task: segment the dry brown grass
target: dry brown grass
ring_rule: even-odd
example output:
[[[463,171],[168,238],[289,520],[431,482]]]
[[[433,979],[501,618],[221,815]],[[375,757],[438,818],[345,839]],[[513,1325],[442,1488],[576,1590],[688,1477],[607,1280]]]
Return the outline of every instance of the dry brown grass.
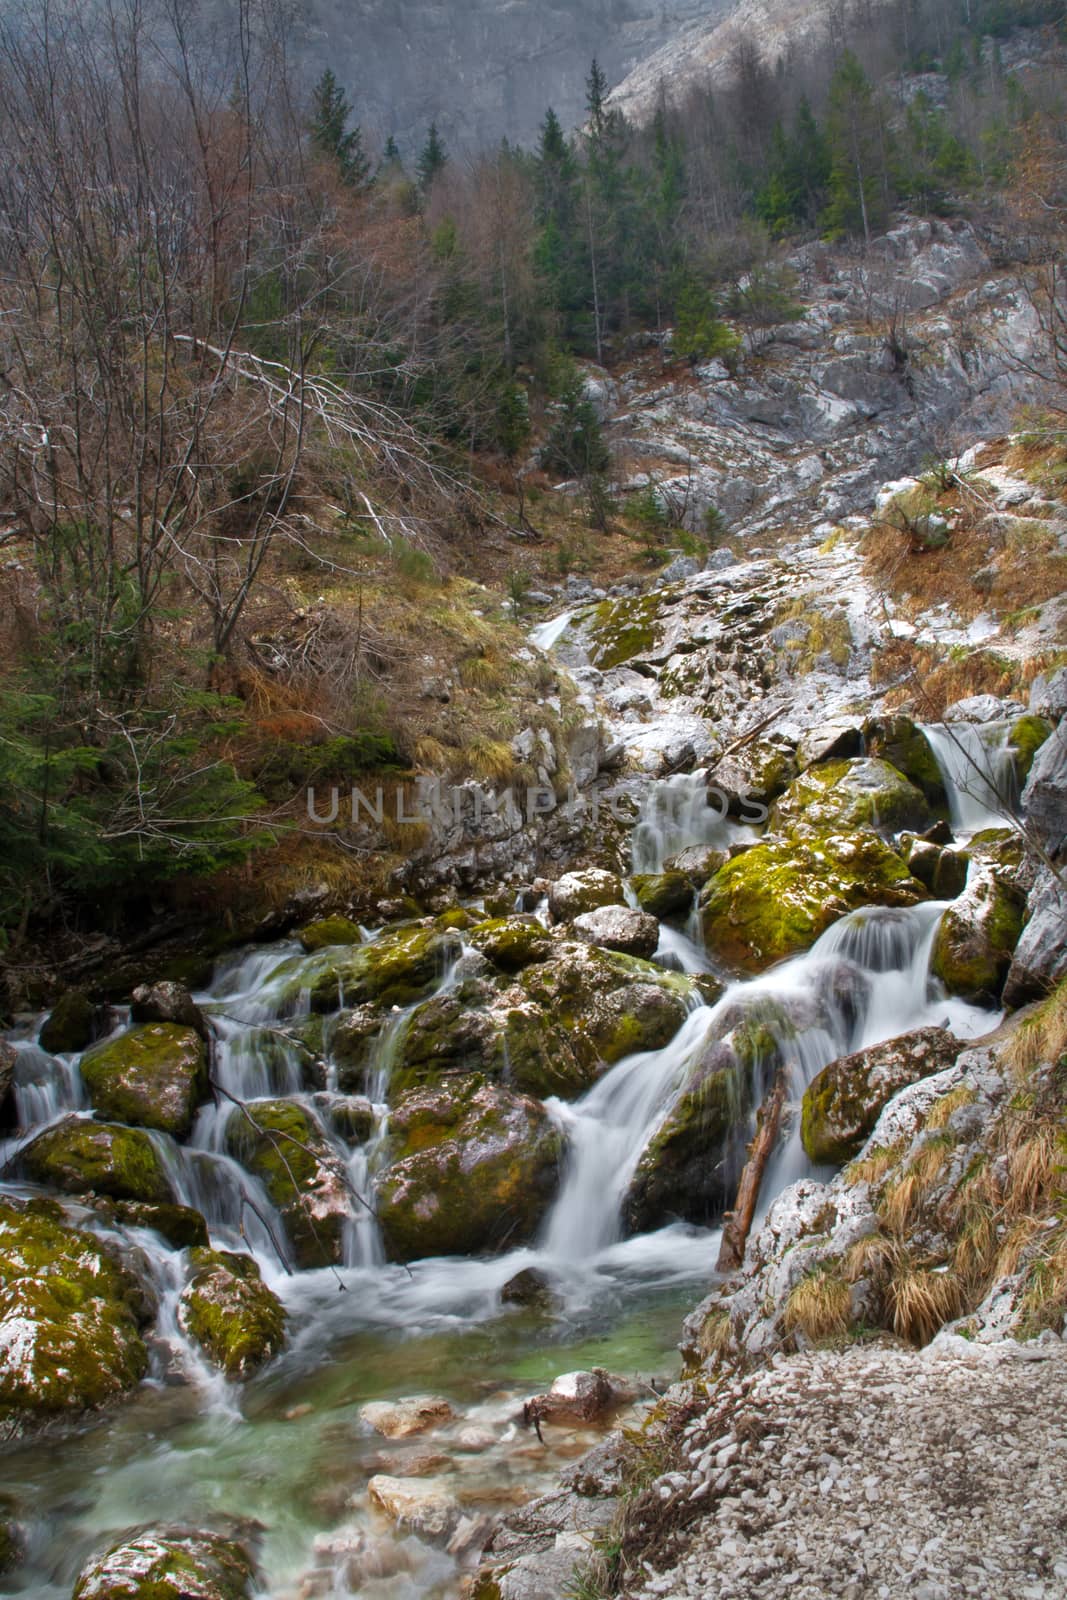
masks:
[[[973,1103],[976,1098],[976,1091],[971,1087],[961,1084],[936,1101],[926,1116],[924,1126],[928,1131],[937,1131],[943,1129],[955,1111],[966,1105]]]
[[[844,1181],[851,1187],[861,1183],[876,1184],[882,1181],[899,1161],[903,1152],[903,1145],[899,1142],[893,1145],[873,1148],[866,1157],[853,1160],[844,1170],[843,1175]]]
[[[1033,1013],[1019,1024],[1008,1047],[1008,1060],[1019,1076],[1025,1076],[1041,1061],[1056,1061],[1067,1049],[1067,981],[1065,979]]]
[[[936,1179],[947,1161],[954,1142],[942,1134],[929,1141],[912,1160],[906,1170],[885,1187],[878,1204],[878,1211],[886,1226],[893,1235],[902,1236],[915,1219]]]
[[[916,1345],[927,1344],[945,1323],[960,1315],[967,1305],[963,1286],[951,1268],[919,1265],[906,1252],[902,1254],[888,1283],[887,1296],[893,1330],[898,1336]]]
[[[790,1292],[784,1313],[784,1326],[789,1333],[800,1331],[810,1340],[816,1342],[840,1336],[847,1332],[850,1320],[850,1304],[849,1285],[835,1264],[824,1264],[799,1281]]]

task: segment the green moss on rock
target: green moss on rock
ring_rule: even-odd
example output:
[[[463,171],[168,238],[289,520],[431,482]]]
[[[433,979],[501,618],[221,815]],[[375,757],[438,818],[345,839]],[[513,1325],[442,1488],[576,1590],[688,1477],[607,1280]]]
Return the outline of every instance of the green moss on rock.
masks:
[[[765,839],[729,862],[707,883],[699,901],[706,947],[737,971],[759,973],[780,959],[806,950],[840,917],[864,905],[910,906],[928,897],[924,886],[910,874],[904,861],[873,832],[860,831]]]
[[[659,596],[652,594],[604,601],[597,605],[589,618],[588,628],[591,663],[604,672],[616,667],[650,649],[656,643],[660,606]]]
[[[838,1059],[819,1072],[803,1094],[801,1130],[803,1145],[810,1160],[819,1165],[843,1165],[857,1155],[875,1126],[883,1108],[901,1088],[951,1067],[965,1045],[945,1029],[928,1027]]]
[[[345,1229],[350,1213],[345,1175],[335,1154],[312,1115],[294,1100],[255,1101],[247,1110],[235,1108],[226,1124],[226,1150],[260,1181],[283,1219],[296,1264],[305,1269],[342,1261]]]
[[[887,762],[869,758],[830,762],[810,768],[793,782],[771,810],[770,826],[777,831],[866,828],[889,836],[905,829],[923,830],[935,820],[922,792]]]
[[[297,989],[310,986],[311,1009],[320,1012],[331,1012],[344,1006],[372,1002],[385,1006],[406,1006],[422,998],[438,984],[449,962],[456,959],[463,948],[458,932],[407,924],[384,933],[380,937],[321,967],[310,979],[297,980]]]
[[[208,1091],[205,1044],[193,1029],[170,1023],[153,1023],[133,1029],[89,1052],[81,1061],[81,1073],[94,1108],[100,1115],[128,1124],[160,1130],[181,1138],[190,1132],[197,1107]]]
[[[662,920],[684,918],[693,906],[693,886],[687,874],[678,870],[659,874],[637,875],[632,881],[640,909]]]
[[[306,952],[313,953],[325,948],[337,946],[358,946],[364,941],[360,927],[349,919],[339,915],[335,915],[305,926],[298,932],[297,937]]]
[[[274,1293],[263,1283],[259,1267],[251,1257],[201,1248],[193,1251],[190,1258],[191,1276],[179,1300],[178,1317],[181,1327],[228,1378],[244,1381],[275,1355],[285,1342],[286,1313]]]
[[[1020,788],[1025,784],[1037,752],[1052,734],[1052,726],[1044,717],[1028,714],[1017,719],[1011,726],[1009,740],[1013,752],[1016,777]]]
[[[75,1585],[72,1600],[251,1600],[257,1580],[252,1560],[241,1545],[213,1534],[181,1528],[133,1529],[84,1566]]]
[[[863,730],[866,751],[869,755],[883,759],[920,789],[939,816],[947,816],[947,796],[941,771],[928,740],[920,727],[906,716],[890,714],[867,721]]]
[[[41,1049],[51,1054],[74,1053],[86,1049],[98,1035],[100,1030],[100,1010],[84,990],[72,990],[62,994],[40,1030],[39,1039]]]
[[[390,1128],[394,1144],[394,1162],[378,1183],[379,1216],[387,1252],[391,1260],[408,1261],[428,1256],[486,1254],[523,1243],[533,1235],[558,1186],[561,1141],[557,1131],[539,1103],[475,1076],[443,1089],[417,1091],[404,1098],[393,1112]]]
[[[0,1346],[0,1438],[17,1437],[57,1417],[73,1417],[106,1404],[138,1383],[147,1368],[147,1351],[138,1331],[145,1304],[140,1286],[94,1236],[66,1225],[58,1207],[47,1203],[18,1204],[0,1200],[0,1320],[5,1334]]]
[[[931,968],[949,992],[974,1003],[995,1004],[999,1000],[1022,929],[1026,902],[1024,891],[986,866],[975,869],[964,893],[943,914],[934,943]]]
[[[169,1205],[176,1200],[158,1149],[146,1132],[114,1124],[101,1123],[71,1116],[41,1134],[20,1152],[20,1165],[32,1180],[72,1194],[96,1193],[117,1199]]]
[[[512,916],[482,922],[473,929],[468,942],[491,961],[499,970],[509,973],[516,972],[531,964],[549,959],[555,948],[551,936],[537,919],[527,916]]]

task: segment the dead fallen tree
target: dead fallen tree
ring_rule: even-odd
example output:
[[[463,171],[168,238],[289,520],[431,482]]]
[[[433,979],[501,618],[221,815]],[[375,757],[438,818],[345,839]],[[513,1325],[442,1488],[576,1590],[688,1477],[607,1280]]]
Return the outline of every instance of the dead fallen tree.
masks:
[[[758,1115],[757,1133],[749,1149],[748,1159],[741,1176],[734,1210],[726,1215],[716,1270],[725,1273],[737,1270],[742,1264],[767,1163],[777,1144],[786,1093],[788,1075],[786,1067],[780,1067]]]

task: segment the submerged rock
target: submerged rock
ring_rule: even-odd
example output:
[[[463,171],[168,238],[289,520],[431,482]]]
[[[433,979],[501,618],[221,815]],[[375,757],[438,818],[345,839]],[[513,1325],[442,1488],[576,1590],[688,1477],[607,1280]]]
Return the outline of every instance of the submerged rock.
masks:
[[[805,1150],[812,1163],[842,1165],[858,1153],[877,1122],[883,1108],[901,1088],[951,1067],[966,1045],[945,1029],[927,1027],[835,1060],[814,1077],[803,1097],[801,1132]]]
[[[776,961],[808,949],[825,930],[847,912],[866,905],[911,906],[928,897],[925,887],[909,873],[906,863],[873,832],[860,831],[765,839],[726,864],[707,884],[699,900],[706,947],[738,971],[761,972]]]
[[[313,1117],[304,1107],[290,1100],[257,1101],[247,1112],[235,1107],[226,1125],[226,1150],[259,1179],[282,1216],[298,1268],[318,1267],[342,1261],[344,1232],[351,1213],[349,1190],[341,1163]]]
[[[192,1250],[190,1264],[192,1275],[179,1300],[178,1319],[182,1329],[229,1379],[243,1380],[249,1378],[278,1352],[285,1340],[286,1313],[280,1301],[263,1282],[259,1267],[253,1257],[201,1248]]]
[[[659,942],[659,925],[655,916],[620,905],[609,905],[581,914],[572,920],[573,936],[598,947],[644,958],[652,957]]]
[[[402,1528],[433,1542],[444,1542],[451,1536],[460,1519],[460,1506],[453,1492],[441,1480],[409,1479],[377,1475],[368,1483],[368,1493],[373,1503]]]
[[[558,1186],[561,1138],[543,1108],[536,1101],[473,1077],[452,1088],[416,1091],[404,1097],[392,1114],[390,1126],[396,1152],[393,1164],[378,1181],[379,1218],[389,1259],[407,1261],[431,1256],[484,1254],[523,1243],[533,1235]]]
[[[449,1401],[440,1396],[425,1395],[403,1398],[395,1401],[373,1402],[363,1405],[360,1410],[360,1418],[377,1433],[391,1440],[404,1439],[422,1434],[453,1420],[455,1413]]]
[[[549,1311],[557,1304],[557,1298],[548,1275],[536,1268],[526,1268],[507,1281],[501,1290],[500,1297],[502,1304],[515,1305],[530,1309]]]
[[[210,1533],[175,1527],[135,1529],[85,1564],[76,1582],[72,1600],[252,1600],[256,1576],[252,1560],[242,1545]]]
[[[43,1132],[19,1153],[19,1163],[30,1179],[72,1194],[96,1193],[117,1199],[167,1205],[177,1201],[160,1152],[146,1131],[71,1116]]]
[[[1022,891],[984,863],[975,865],[964,893],[945,910],[936,935],[930,968],[950,992],[974,1003],[995,1004],[1000,998],[1021,933],[1026,898]]]
[[[81,1061],[81,1072],[94,1109],[104,1116],[132,1125],[156,1129],[181,1138],[190,1132],[197,1107],[208,1089],[206,1055],[203,1039],[191,1027],[159,1022],[137,1027],[90,1051]]]
[[[146,1309],[140,1285],[95,1236],[67,1225],[59,1207],[48,1201],[21,1204],[0,1200],[0,1438],[17,1437],[56,1418],[71,1419],[105,1404],[137,1385],[147,1369],[148,1355],[139,1329]]]
[[[615,874],[597,869],[566,873],[549,887],[548,896],[550,913],[556,922],[568,921],[584,913],[606,906],[623,904],[625,897],[621,881]]]

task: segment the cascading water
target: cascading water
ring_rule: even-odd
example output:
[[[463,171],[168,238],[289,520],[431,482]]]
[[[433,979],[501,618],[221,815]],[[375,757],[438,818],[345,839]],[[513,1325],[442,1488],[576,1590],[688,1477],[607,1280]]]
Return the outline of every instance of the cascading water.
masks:
[[[651,785],[634,832],[632,844],[633,872],[654,874],[662,872],[668,858],[691,846],[701,845],[726,847],[737,834],[721,812],[709,804],[706,771],[698,770],[657,781]]]
[[[945,784],[953,829],[957,836],[968,837],[985,828],[1006,826],[1016,811],[1019,796],[1008,722],[998,722],[981,725],[966,723],[924,725],[922,729],[934,755]]]

